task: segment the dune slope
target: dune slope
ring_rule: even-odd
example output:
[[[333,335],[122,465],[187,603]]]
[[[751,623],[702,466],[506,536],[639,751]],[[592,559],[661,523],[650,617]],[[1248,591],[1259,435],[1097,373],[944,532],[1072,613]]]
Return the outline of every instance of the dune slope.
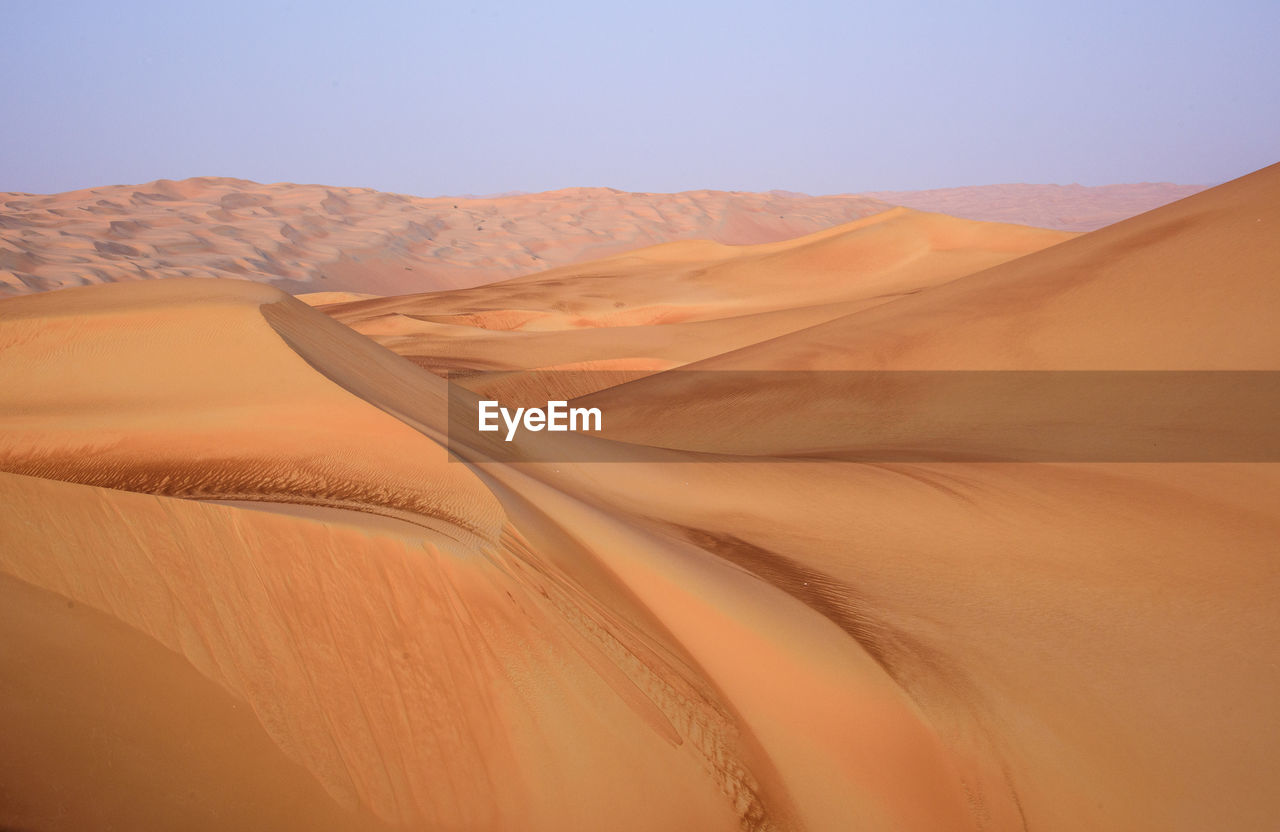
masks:
[[[733,245],[778,242],[843,224],[897,204],[964,217],[1071,230],[1091,230],[1194,192],[1190,186],[1121,185],[1098,188],[1020,185],[874,195],[810,196],[778,191],[763,193],[696,191],[668,194],[630,193],[608,188],[578,188],[491,197],[414,197],[369,189],[283,183],[265,184],[232,178],[201,177],[51,194],[0,193],[0,297],[90,284],[173,277],[229,277],[264,282],[293,293],[330,292],[389,295],[480,285],[672,241],[702,239]]]
[[[647,361],[657,370],[712,356],[869,307],[1071,239],[1073,234],[1003,224],[974,222],[899,208],[793,240],[750,246],[726,246],[703,240],[674,243],[464,291],[365,300],[323,307],[328,314],[395,351],[432,370],[519,369],[570,365],[581,362],[626,369],[619,361]]]
[[[300,766],[346,814],[412,828],[556,828],[606,825],[615,828],[834,828],[851,818],[892,816],[909,829],[961,823],[971,766],[954,760],[864,649],[787,594],[768,589],[685,541],[667,539],[520,473],[447,462],[441,443],[440,381],[292,299],[253,284],[177,280],[86,289],[8,301],[1,307],[6,360],[4,458],[7,513],[0,528],[5,573],[127,624],[114,649],[140,651],[153,641],[177,653],[240,707],[247,707],[290,765]],[[795,731],[778,729],[808,690],[830,704],[828,719]],[[781,621],[812,644],[812,655],[791,656],[772,631]],[[716,646],[729,641],[757,657],[747,668],[725,663]],[[56,826],[56,806],[26,806],[21,817]],[[146,804],[149,786],[124,777],[114,785]],[[780,701],[758,695],[762,683],[790,677]],[[877,734],[855,748],[830,742],[874,726]],[[901,777],[887,777],[882,752],[902,753]],[[144,732],[131,740],[162,756],[164,738]],[[836,705],[851,687],[865,691],[865,703],[852,709]],[[24,729],[27,745],[46,741],[37,724]],[[55,758],[46,777],[66,776]]]
[[[0,296],[101,283],[172,277],[229,277],[264,282],[293,293],[332,292],[395,294],[476,285],[668,241],[706,238],[729,244],[773,242],[820,230],[888,208],[887,204],[855,196],[810,197],[801,195],[695,191],[672,194],[629,193],[607,188],[581,188],[489,198],[461,197],[419,198],[367,189],[284,183],[262,184],[240,179],[202,177],[179,181],[161,180],[136,186],[120,185],[49,195],[0,193]]]
[[[1271,168],[1147,215],[1080,237],[895,210],[792,243],[729,251],[714,243],[683,243],[479,289],[311,307],[272,288],[240,281],[173,280],[77,289],[0,301],[0,626],[15,640],[0,652],[0,726],[34,762],[0,770],[0,827],[210,828],[219,815],[247,827],[442,829],[1146,830],[1267,829],[1280,809],[1273,789],[1280,676],[1276,663],[1280,474],[1273,463],[1127,464],[800,461],[783,425],[784,389],[686,384],[679,369],[1273,369],[1278,168]],[[528,462],[495,462],[480,445],[447,444],[447,384],[430,370],[593,365],[645,376],[593,394],[631,444],[572,435],[521,440]],[[749,438],[724,465],[692,452],[725,435]],[[103,731],[78,748],[57,712]],[[175,749],[175,700],[200,724]],[[834,433],[827,447],[856,452],[857,435]],[[125,669],[160,687],[122,684]],[[91,751],[123,755],[108,768]]]

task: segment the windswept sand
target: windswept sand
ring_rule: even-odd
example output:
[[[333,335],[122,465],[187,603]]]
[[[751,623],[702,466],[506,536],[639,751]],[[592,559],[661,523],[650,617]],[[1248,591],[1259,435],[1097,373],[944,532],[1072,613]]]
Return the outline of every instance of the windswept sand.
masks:
[[[895,208],[867,218],[785,242],[747,246],[726,246],[707,241],[671,243],[500,283],[459,291],[374,299],[325,307],[327,314],[431,370],[560,368],[586,361],[648,360],[664,369],[710,357],[878,305],[1074,238],[1075,234],[1005,224],[983,223]]]
[[[750,405],[749,456],[772,457],[795,449],[776,429],[786,404],[773,389],[688,389],[670,369],[1275,369],[1280,165],[1099,232],[1081,236],[896,210],[791,242],[733,249],[712,242],[678,243],[478,289],[310,306],[271,287],[240,281],[179,279],[82,288],[0,300],[0,734],[13,753],[0,766],[0,827],[22,829],[98,828],[796,830],[1263,830],[1280,812],[1276,790],[1280,561],[1280,473],[1274,464],[706,463],[673,449],[708,441],[707,423]],[[598,462],[494,463],[479,446],[446,449],[446,382],[428,370],[548,367],[625,370],[646,377],[596,393],[636,445],[565,436],[554,442],[604,444]],[[666,403],[663,419],[642,418],[655,401]]]

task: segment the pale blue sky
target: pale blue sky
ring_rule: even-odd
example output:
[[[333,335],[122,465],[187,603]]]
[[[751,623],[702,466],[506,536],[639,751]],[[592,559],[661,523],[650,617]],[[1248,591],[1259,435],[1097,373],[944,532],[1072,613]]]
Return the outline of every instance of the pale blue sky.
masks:
[[[673,2],[383,3],[277,2],[0,2],[0,190],[46,191],[202,175],[360,186],[420,195],[530,191],[581,185],[655,191],[707,188],[831,193],[1011,182],[1103,183],[1153,181],[1212,184],[1280,160],[1280,2],[1069,2],[1041,3]]]

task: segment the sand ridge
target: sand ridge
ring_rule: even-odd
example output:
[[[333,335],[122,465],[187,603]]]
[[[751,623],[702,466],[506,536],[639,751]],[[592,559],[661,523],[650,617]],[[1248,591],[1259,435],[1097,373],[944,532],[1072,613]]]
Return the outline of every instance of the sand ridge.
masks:
[[[796,448],[776,430],[780,390],[682,386],[681,369],[1274,369],[1279,165],[1098,232],[1077,235],[894,209],[797,240],[733,249],[714,242],[679,242],[485,287],[310,306],[269,286],[230,280],[135,281],[0,300],[0,625],[30,648],[3,653],[0,728],[25,748],[54,750],[32,761],[30,782],[63,783],[70,771],[97,771],[105,784],[36,790],[22,803],[0,801],[0,825],[56,829],[119,822],[138,828],[205,827],[248,771],[279,779],[239,809],[244,826],[317,828],[304,813],[280,822],[281,808],[305,800],[341,828],[840,830],[1262,830],[1275,818],[1276,664],[1280,476],[1272,464],[820,463],[785,460]],[[596,443],[598,462],[495,462],[481,445],[447,445],[446,369],[561,367],[637,376],[588,396],[628,423],[629,445],[572,435],[519,440],[530,457],[556,443]],[[36,705],[49,684],[62,684],[70,708],[86,684],[121,706],[84,749],[138,749],[141,759],[103,776]],[[116,685],[100,666],[65,668],[66,645],[33,636],[93,631],[92,649],[180,692],[201,725],[176,752],[160,691]],[[717,466],[689,452],[743,400],[756,403],[745,460]],[[162,800],[142,772],[181,752],[208,758],[205,770],[173,772],[190,797]],[[220,732],[242,736],[249,769],[238,772]],[[858,435],[823,436],[836,450],[857,451]],[[95,802],[94,789],[114,789],[132,799]],[[60,820],[59,800],[76,801],[74,819]]]
[[[1071,239],[1074,234],[1007,224],[983,223],[898,208],[786,242],[732,247],[705,241],[671,243],[499,283],[460,291],[364,300],[324,307],[327,314],[430,369],[528,369],[602,360],[647,360],[677,366],[868,308]]]
[[[49,195],[0,193],[0,296],[98,283],[173,277],[231,277],[269,283],[292,293],[335,292],[394,294],[476,285],[667,241],[708,238],[732,245],[783,240],[886,209],[885,203],[853,196],[816,197],[712,191],[659,194],[629,193],[606,188],[580,188],[495,198],[455,197],[421,198],[372,190],[203,177],[178,181],[162,180],[135,186],[120,185]]]
[[[998,186],[942,192],[896,192],[891,194],[814,196],[777,191],[758,193],[702,190],[668,194],[630,193],[608,188],[579,188],[492,197],[415,197],[367,189],[255,182],[218,176],[94,188],[52,195],[0,193],[0,296],[109,282],[174,277],[230,277],[268,283],[294,294],[330,292],[389,295],[480,285],[667,242],[702,239],[732,245],[778,242],[840,225],[898,204],[974,218],[1073,230],[1094,229],[1195,191],[1188,186],[1122,185],[1091,188],[1048,186]]]

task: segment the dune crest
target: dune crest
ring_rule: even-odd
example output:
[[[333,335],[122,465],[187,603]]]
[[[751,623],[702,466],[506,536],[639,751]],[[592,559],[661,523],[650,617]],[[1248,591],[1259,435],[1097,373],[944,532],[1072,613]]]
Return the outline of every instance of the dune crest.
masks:
[[[581,188],[493,198],[455,197],[420,198],[371,190],[205,177],[179,181],[163,180],[136,186],[114,186],[50,195],[0,193],[0,296],[101,283],[172,277],[231,277],[267,283],[292,293],[331,292],[399,294],[477,285],[667,241],[708,238],[732,245],[783,240],[884,210],[887,204],[855,196],[814,197],[710,191],[663,194],[630,193],[604,188]]]
[[[561,829],[1142,831],[1267,828],[1280,810],[1271,775],[1280,743],[1276,540],[1280,539],[1280,471],[1266,463],[851,462],[861,435],[845,429],[814,437],[833,458],[806,462],[811,447],[782,432],[789,396],[852,405],[829,388],[681,383],[687,370],[1275,370],[1280,165],[1097,232],[1079,235],[894,209],[796,239],[741,248],[686,240],[478,288],[310,306],[270,286],[235,280],[134,281],[3,299],[0,312],[0,734],[30,756],[0,767],[0,827],[129,828]],[[486,383],[518,395],[532,366],[585,376],[577,401],[600,402],[628,442],[537,433],[519,442],[525,461],[497,462],[483,442],[451,442],[448,371],[501,370]],[[245,183],[156,183],[143,201],[179,201]],[[717,435],[734,439],[732,464],[703,453]],[[880,389],[879,415],[905,404]],[[166,696],[181,697],[191,730]],[[1022,424],[994,437],[1012,445]],[[909,423],[906,442],[929,438]]]
[[[431,370],[532,369],[586,361],[640,359],[684,364],[874,306],[1071,239],[1071,233],[1004,224],[983,223],[898,208],[786,242],[732,247],[701,240],[673,243],[468,290],[365,300],[325,307],[325,313]]]
[[[0,193],[0,297],[91,284],[174,277],[228,277],[264,282],[292,293],[343,293],[391,295],[482,285],[668,242],[706,240],[733,246],[780,242],[853,221],[899,204],[973,218],[1073,230],[1092,229],[1194,192],[1190,186],[1123,185],[1092,188],[1049,186],[998,186],[942,192],[896,192],[891,194],[814,196],[778,191],[755,193],[700,190],[669,194],[630,193],[608,188],[572,188],[535,194],[421,198],[367,189],[255,182],[218,176],[104,187],[51,195]]]

